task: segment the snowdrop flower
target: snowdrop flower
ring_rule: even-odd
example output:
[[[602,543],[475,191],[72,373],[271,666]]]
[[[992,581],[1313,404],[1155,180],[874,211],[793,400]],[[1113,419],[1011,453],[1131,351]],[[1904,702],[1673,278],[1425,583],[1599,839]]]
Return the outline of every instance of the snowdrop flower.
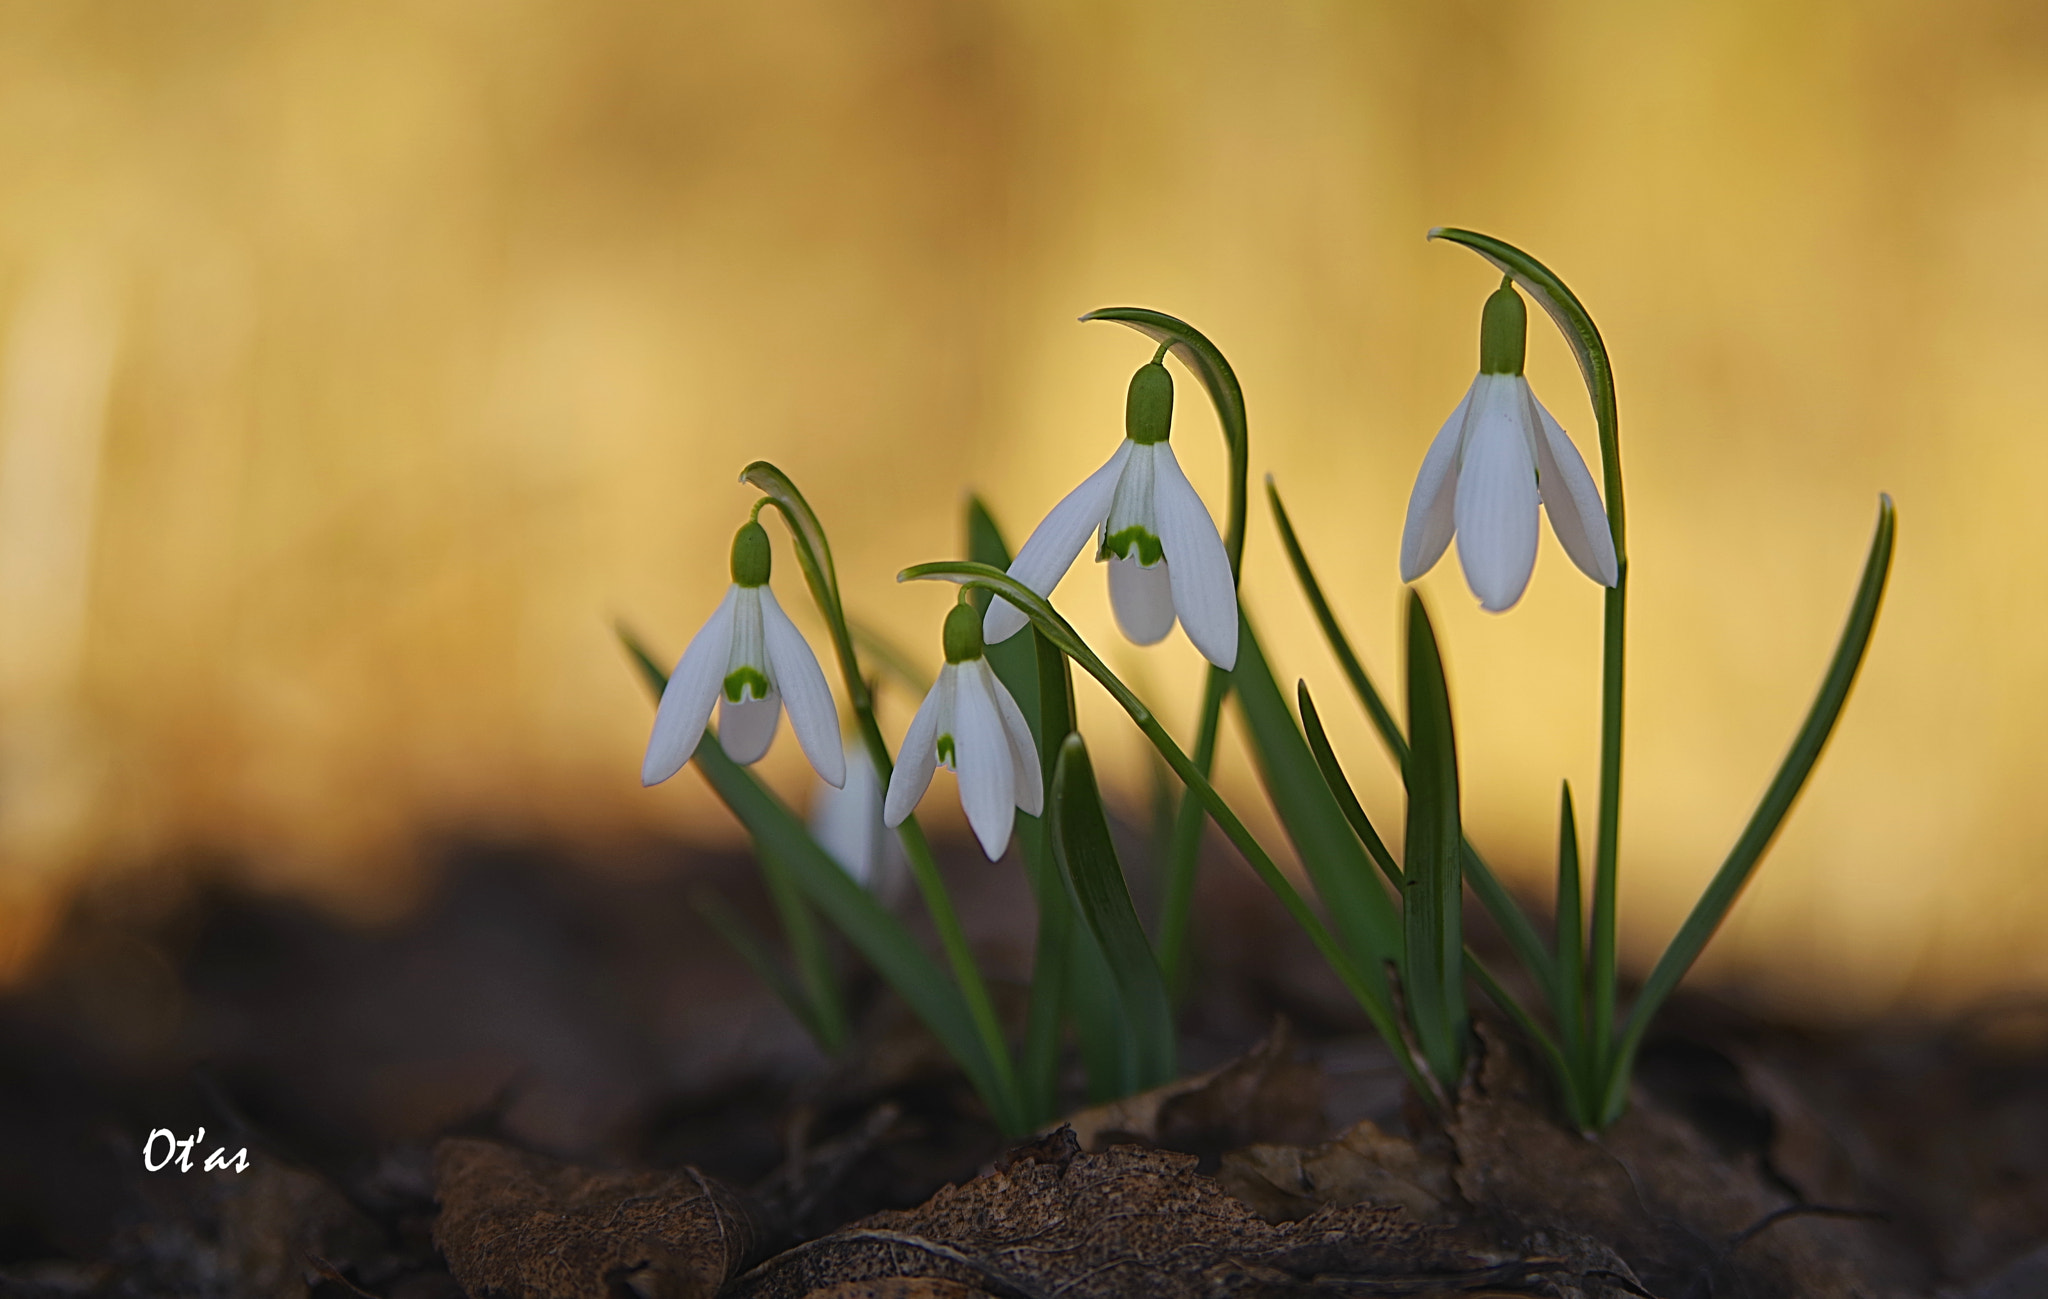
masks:
[[[1536,399],[1523,373],[1527,312],[1517,291],[1506,280],[1487,300],[1482,317],[1480,372],[1426,453],[1408,507],[1400,557],[1401,579],[1412,583],[1437,564],[1455,533],[1465,579],[1485,610],[1501,613],[1519,602],[1532,573],[1537,548],[1539,503],[1571,562],[1595,582],[1612,588],[1618,580],[1618,564],[1601,499],[1583,459],[1558,423]]]
[[[900,900],[910,879],[900,841],[883,823],[883,790],[879,775],[864,743],[849,737],[844,746],[846,776],[842,787],[821,787],[812,805],[808,824],[815,841],[854,878],[886,905],[893,906]]]
[[[981,617],[970,604],[956,604],[944,623],[945,664],[909,726],[887,792],[882,820],[889,827],[899,826],[921,801],[939,764],[956,771],[962,805],[972,829],[991,862],[1001,857],[1011,835],[1015,808],[1034,816],[1042,813],[1042,778],[1033,739],[1019,706],[985,661]]]
[[[644,786],[667,780],[691,759],[702,738],[715,702],[719,713],[718,741],[734,761],[751,765],[769,749],[785,705],[802,750],[818,774],[833,787],[844,784],[845,773],[836,708],[817,659],[768,588],[772,554],[767,533],[751,520],[736,533],[731,552],[732,584],[715,612],[686,648],[663,693],[642,767]]]
[[[1211,663],[1229,671],[1237,654],[1238,608],[1232,570],[1216,525],[1181,469],[1169,443],[1174,388],[1170,374],[1157,360],[1136,371],[1128,390],[1126,419],[1127,436],[1111,459],[1059,502],[1031,534],[1008,570],[1011,577],[1047,597],[1068,572],[1091,533],[1097,538],[1096,560],[1108,562],[1111,603],[1119,627],[1132,642],[1146,646],[1164,639],[1179,618],[1190,640]],[[1026,626],[1026,615],[999,597],[991,600],[982,629],[988,642],[1002,642]]]

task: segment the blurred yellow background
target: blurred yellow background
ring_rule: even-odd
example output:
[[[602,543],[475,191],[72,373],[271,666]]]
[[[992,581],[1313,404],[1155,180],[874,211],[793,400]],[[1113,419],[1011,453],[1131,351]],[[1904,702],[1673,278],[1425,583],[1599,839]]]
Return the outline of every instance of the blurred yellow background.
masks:
[[[25,958],[67,879],[206,857],[370,916],[404,906],[421,842],[459,833],[604,844],[661,829],[725,839],[733,827],[691,774],[649,793],[635,779],[650,712],[608,629],[622,615],[674,655],[722,589],[744,461],[772,457],[806,487],[833,533],[850,606],[931,663],[948,591],[894,585],[900,565],[956,552],[963,491],[982,490],[1015,536],[1114,448],[1137,336],[1073,318],[1103,304],[1147,304],[1196,322],[1232,357],[1249,395],[1255,474],[1274,472],[1362,650],[1393,683],[1401,512],[1423,449],[1472,376],[1486,267],[1422,233],[1452,223],[1508,237],[1559,269],[1601,320],[1619,372],[1633,567],[1623,922],[1632,958],[1650,958],[1737,833],[1802,714],[1847,605],[1881,488],[1900,503],[1900,559],[1872,658],[1816,780],[1704,968],[1810,1010],[1936,1004],[2048,983],[2048,802],[2040,794],[2048,687],[2042,358],[2048,346],[2048,10],[2033,2],[1146,3],[1064,0],[769,0],[763,3],[0,4],[0,966]],[[1547,536],[1529,596],[1507,617],[1480,614],[1449,560],[1425,581],[1451,658],[1473,836],[1512,876],[1538,889],[1548,868],[1558,778],[1593,791],[1599,599]],[[1310,677],[1376,813],[1398,826],[1396,788],[1292,587],[1262,505],[1253,517],[1246,589],[1283,678]],[[1111,631],[1100,572],[1079,568],[1060,603],[1184,728],[1199,680],[1185,639],[1140,654]],[[1568,353],[1538,317],[1530,376],[1597,468],[1589,414]],[[1206,408],[1184,378],[1178,447],[1200,489],[1220,502],[1222,455]],[[1144,786],[1130,731],[1091,698],[1093,727],[1130,799]],[[764,769],[798,799],[808,776],[786,732]],[[784,603],[809,615],[782,551]]]

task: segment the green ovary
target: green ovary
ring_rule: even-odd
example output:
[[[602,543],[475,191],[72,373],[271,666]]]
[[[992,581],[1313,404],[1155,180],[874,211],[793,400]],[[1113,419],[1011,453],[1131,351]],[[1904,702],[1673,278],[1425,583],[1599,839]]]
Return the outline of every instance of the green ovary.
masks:
[[[1141,565],[1149,567],[1160,562],[1163,557],[1163,548],[1160,539],[1141,526],[1132,525],[1106,538],[1103,547],[1103,553],[1125,559],[1137,558]]]
[[[728,674],[723,683],[724,696],[731,703],[741,703],[750,698],[758,700],[767,698],[770,689],[769,682],[762,672],[752,667],[741,667]]]

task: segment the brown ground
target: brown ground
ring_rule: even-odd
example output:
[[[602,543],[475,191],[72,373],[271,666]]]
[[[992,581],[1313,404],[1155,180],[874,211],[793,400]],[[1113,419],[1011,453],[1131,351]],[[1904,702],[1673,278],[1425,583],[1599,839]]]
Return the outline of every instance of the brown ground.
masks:
[[[1678,1004],[1646,1056],[1631,1116],[1596,1144],[1563,1130],[1511,1032],[1483,1024],[1480,1060],[1448,1124],[1412,1108],[1386,1053],[1286,919],[1226,862],[1208,872],[1204,971],[1185,1020],[1184,1065],[1213,1076],[1116,1112],[1077,1113],[1074,1130],[1008,1152],[965,1089],[889,998],[863,986],[861,1044],[842,1062],[826,1061],[686,907],[685,865],[766,918],[744,862],[655,848],[600,872],[513,851],[454,851],[435,896],[402,925],[369,932],[225,884],[107,887],[82,898],[39,973],[0,1008],[0,1293],[31,1295],[540,1295],[953,1296],[1502,1294],[1707,1296],[1943,1295],[1974,1299],[2048,1295],[2048,1006],[2014,1002],[1948,1023],[1824,1028],[1769,1022],[1704,998]],[[1003,868],[961,864],[961,905],[993,971],[1022,972],[1022,884]],[[206,1128],[199,1150],[249,1148],[249,1172],[143,1172],[140,1148],[150,1130]]]

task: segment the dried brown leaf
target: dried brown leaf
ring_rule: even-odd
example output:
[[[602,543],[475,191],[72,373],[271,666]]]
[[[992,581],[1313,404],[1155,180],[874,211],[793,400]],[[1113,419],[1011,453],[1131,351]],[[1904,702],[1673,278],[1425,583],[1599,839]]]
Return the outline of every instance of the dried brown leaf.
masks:
[[[1461,1204],[1452,1176],[1450,1152],[1440,1140],[1427,1146],[1383,1131],[1366,1119],[1329,1142],[1313,1147],[1261,1144],[1225,1154],[1217,1178],[1224,1188],[1270,1222],[1297,1221],[1328,1205],[1398,1204],[1419,1222],[1442,1225],[1452,1222]]]
[[[454,1275],[473,1299],[607,1299],[622,1291],[666,1299],[707,1299],[756,1257],[766,1232],[742,1194],[688,1167],[680,1172],[617,1172],[578,1167],[483,1140],[449,1138],[436,1149],[436,1194],[441,1207],[433,1234]]]
[[[1281,1019],[1266,1040],[1245,1055],[1218,1068],[1077,1113],[1067,1120],[1083,1149],[1096,1153],[1117,1141],[1132,1141],[1209,1156],[1255,1142],[1300,1143],[1315,1141],[1328,1131],[1323,1125],[1324,1078],[1319,1068],[1296,1057],[1287,1023]]]

